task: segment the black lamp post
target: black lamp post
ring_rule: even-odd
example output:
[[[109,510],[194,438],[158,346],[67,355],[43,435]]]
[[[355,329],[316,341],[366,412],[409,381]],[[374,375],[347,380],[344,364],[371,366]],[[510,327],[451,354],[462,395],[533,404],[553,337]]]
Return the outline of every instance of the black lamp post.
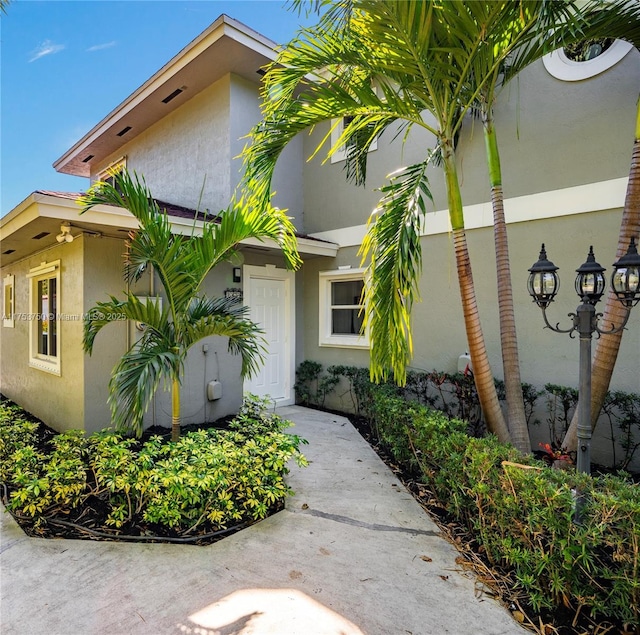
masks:
[[[591,414],[591,339],[594,332],[599,335],[616,333],[624,329],[629,317],[631,308],[640,301],[640,256],[637,251],[634,237],[632,237],[626,254],[613,264],[614,271],[611,277],[611,285],[614,293],[627,310],[622,324],[616,328],[613,324],[609,330],[600,329],[598,323],[603,314],[596,314],[595,306],[602,296],[606,285],[603,268],[596,261],[591,247],[586,261],[577,271],[575,289],[582,301],[575,313],[570,313],[573,323],[570,329],[562,329],[549,323],[545,310],[553,300],[559,288],[558,267],[548,260],[543,243],[538,261],[529,269],[528,290],[533,299],[542,310],[544,320],[547,328],[559,333],[568,333],[572,338],[577,331],[580,341],[578,437],[577,471],[590,474]]]

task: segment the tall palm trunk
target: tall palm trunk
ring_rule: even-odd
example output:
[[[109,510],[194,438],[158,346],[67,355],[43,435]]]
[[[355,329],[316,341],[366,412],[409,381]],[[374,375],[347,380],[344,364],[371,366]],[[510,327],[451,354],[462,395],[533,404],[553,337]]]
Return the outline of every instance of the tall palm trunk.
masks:
[[[474,379],[480,403],[489,431],[493,433],[503,442],[510,442],[510,436],[500,406],[489,362],[479,316],[474,285],[464,226],[463,209],[455,160],[455,156],[451,142],[445,139],[443,143],[444,168],[448,195],[449,212],[453,233],[456,262],[467,339],[473,367]]]
[[[171,439],[175,442],[179,440],[180,436],[181,419],[180,412],[180,383],[178,377],[174,377],[172,381],[172,418]]]
[[[500,160],[496,133],[490,105],[483,113],[484,132],[490,180],[494,225],[494,242],[495,246],[500,334],[507,409],[507,422],[513,445],[524,454],[530,453],[531,445],[525,414],[520,371],[509,256]]]
[[[635,137],[628,184],[619,235],[616,260],[625,254],[632,236],[637,237],[640,233],[640,97],[637,109]],[[607,393],[617,357],[623,332],[601,336],[597,344],[592,364],[591,411],[591,425],[594,430]],[[602,323],[619,325],[623,321],[626,310],[610,290],[607,297]],[[577,407],[563,442],[563,447],[574,452],[577,447],[578,408]]]

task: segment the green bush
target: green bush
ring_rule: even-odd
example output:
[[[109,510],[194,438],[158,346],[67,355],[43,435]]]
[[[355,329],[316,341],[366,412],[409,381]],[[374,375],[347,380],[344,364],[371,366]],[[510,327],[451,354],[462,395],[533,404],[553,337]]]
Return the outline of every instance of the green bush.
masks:
[[[553,609],[563,606],[636,626],[640,625],[640,487],[622,476],[592,477],[572,471],[554,470],[529,457],[523,457],[511,446],[498,442],[495,437],[473,438],[465,433],[466,424],[422,405],[381,395],[374,398],[373,426],[382,442],[397,460],[420,475],[443,507],[473,534],[491,563],[513,571],[518,585],[527,595],[534,609]],[[576,491],[584,492],[586,501],[580,524],[575,522]]]
[[[13,412],[4,418],[0,413],[0,465],[3,481],[10,490],[8,508],[18,514],[32,518],[37,528],[50,519],[64,517],[92,496],[102,500],[108,511],[105,524],[119,530],[133,525],[154,527],[183,535],[192,535],[204,526],[209,531],[262,519],[291,492],[284,479],[288,472],[287,463],[292,457],[300,465],[306,465],[306,460],[299,450],[302,438],[283,432],[291,423],[263,410],[263,403],[249,400],[228,430],[202,430],[186,434],[177,442],[165,443],[157,436],[143,444],[110,431],[101,432],[84,439],[82,432],[72,431],[53,437],[50,450],[36,449],[34,425]],[[0,404],[0,412],[7,413]]]

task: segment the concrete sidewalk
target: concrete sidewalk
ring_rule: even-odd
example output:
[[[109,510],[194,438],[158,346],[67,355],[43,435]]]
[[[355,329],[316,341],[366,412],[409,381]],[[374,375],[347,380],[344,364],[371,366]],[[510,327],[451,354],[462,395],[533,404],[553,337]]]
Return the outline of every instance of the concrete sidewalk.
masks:
[[[0,630],[3,635],[166,635],[350,635],[521,634],[525,632],[495,601],[477,596],[475,581],[455,565],[456,550],[439,535],[440,531],[345,418],[295,406],[279,409],[281,415],[295,422],[294,432],[309,440],[303,451],[310,461],[309,468],[292,467],[289,482],[297,494],[288,500],[285,510],[252,527],[208,547],[162,544],[117,543],[27,538],[8,514],[3,514],[0,549]]]

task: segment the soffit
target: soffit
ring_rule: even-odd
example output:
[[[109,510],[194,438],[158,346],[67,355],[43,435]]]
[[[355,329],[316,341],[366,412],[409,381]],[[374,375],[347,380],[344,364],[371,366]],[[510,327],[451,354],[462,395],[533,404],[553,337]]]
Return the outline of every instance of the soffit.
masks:
[[[223,15],[91,130],[66,153],[54,163],[54,168],[60,172],[89,178],[93,167],[100,168],[107,157],[115,153],[125,144],[174,111],[203,90],[229,73],[237,75],[255,83],[259,83],[261,75],[257,72],[275,57],[275,43],[237,21]],[[162,102],[178,90],[183,91],[166,103]]]

